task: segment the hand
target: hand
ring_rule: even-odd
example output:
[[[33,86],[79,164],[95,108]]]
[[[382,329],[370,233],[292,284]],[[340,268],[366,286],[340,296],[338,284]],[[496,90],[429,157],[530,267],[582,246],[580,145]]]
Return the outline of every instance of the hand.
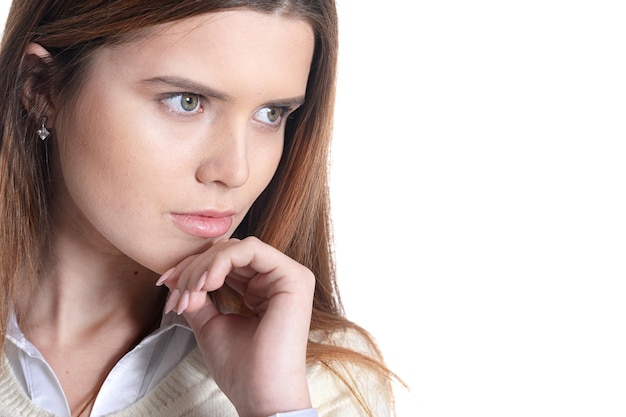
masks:
[[[194,332],[208,369],[218,385],[236,407],[240,417],[268,416],[275,413],[310,408],[311,404],[306,377],[306,352],[311,316],[315,279],[311,271],[279,251],[256,238],[251,237],[243,240],[231,239],[218,242],[204,253],[187,258],[174,268],[164,274],[157,284],[165,284],[172,291],[166,304],[166,311],[176,310],[179,314],[183,313]],[[236,290],[253,313],[250,317],[219,312],[206,292],[217,290],[225,284]]]

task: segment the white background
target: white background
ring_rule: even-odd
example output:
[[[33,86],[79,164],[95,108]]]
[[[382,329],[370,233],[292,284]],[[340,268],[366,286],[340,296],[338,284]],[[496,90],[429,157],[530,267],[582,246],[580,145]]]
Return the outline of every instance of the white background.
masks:
[[[335,141],[332,160],[332,187],[339,281],[348,315],[376,335],[390,366],[412,387],[410,392],[398,389],[398,417],[431,416],[626,416],[626,256],[626,145],[626,14],[620,1],[463,1],[337,0],[341,21],[341,60]]]
[[[338,0],[341,23],[341,59],[332,184],[340,283],[348,314],[376,334],[392,367],[412,386],[411,394],[399,393],[399,417],[430,416],[626,416],[626,14],[624,1],[483,1],[406,1]]]

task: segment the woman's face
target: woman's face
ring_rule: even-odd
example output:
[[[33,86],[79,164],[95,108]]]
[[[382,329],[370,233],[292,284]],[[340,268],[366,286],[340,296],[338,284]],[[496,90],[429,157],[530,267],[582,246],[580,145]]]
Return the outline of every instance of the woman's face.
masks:
[[[99,50],[93,58],[85,81],[72,104],[56,115],[54,122],[55,135],[53,139],[58,141],[57,184],[54,200],[54,220],[60,232],[66,231],[85,240],[91,246],[110,254],[122,253],[154,271],[162,272],[187,256],[203,250],[217,240],[231,235],[255,200],[271,180],[281,157],[286,117],[303,102],[314,46],[314,36],[310,25],[305,22],[257,12],[239,10],[205,15],[158,27],[151,35],[120,45]]]

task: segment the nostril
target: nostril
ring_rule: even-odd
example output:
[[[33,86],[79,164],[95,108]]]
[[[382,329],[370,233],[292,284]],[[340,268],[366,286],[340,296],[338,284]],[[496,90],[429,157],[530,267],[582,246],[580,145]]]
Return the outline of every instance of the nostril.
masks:
[[[220,183],[229,188],[235,188],[240,187],[248,181],[249,177],[249,164],[246,156],[238,153],[230,153],[227,157],[206,159],[201,162],[196,171],[195,177],[197,181],[204,184],[215,183]]]

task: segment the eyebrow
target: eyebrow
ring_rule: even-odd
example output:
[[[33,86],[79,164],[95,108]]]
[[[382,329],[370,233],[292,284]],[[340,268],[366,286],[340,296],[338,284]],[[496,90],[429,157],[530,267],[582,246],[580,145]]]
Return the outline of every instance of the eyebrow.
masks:
[[[166,76],[159,76],[143,80],[142,82],[146,84],[158,86],[165,86],[179,90],[181,92],[186,92],[223,101],[230,101],[231,97],[220,91],[185,78]],[[267,103],[274,106],[296,108],[302,105],[305,100],[305,96],[300,96],[291,98],[281,99]]]
[[[152,78],[143,80],[143,83],[151,85],[160,86],[172,87],[183,92],[187,92],[217,99],[224,101],[228,101],[229,97],[224,93],[209,87],[197,83],[188,79],[178,77],[162,76]]]

